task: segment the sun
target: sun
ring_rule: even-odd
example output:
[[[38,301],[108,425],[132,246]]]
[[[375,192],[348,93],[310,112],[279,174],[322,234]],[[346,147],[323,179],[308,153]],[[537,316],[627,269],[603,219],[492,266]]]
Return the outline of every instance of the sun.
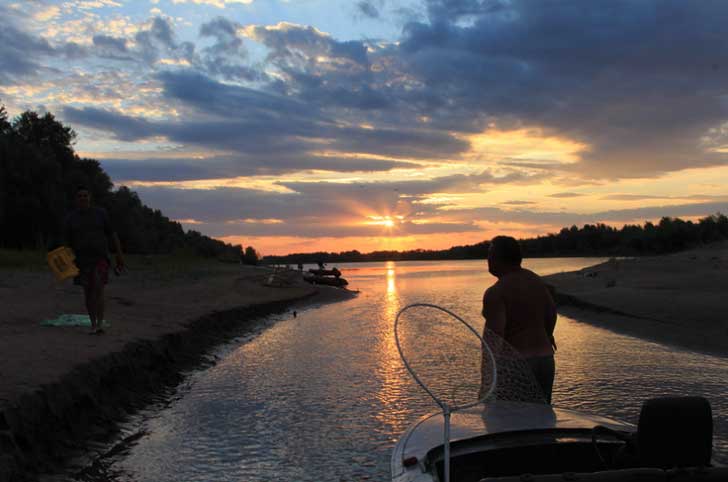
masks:
[[[397,219],[393,218],[394,217],[388,215],[384,216],[372,215],[373,216],[368,216],[369,220],[365,222],[365,224],[376,225],[384,227],[390,229],[395,227],[397,223]],[[399,216],[396,217],[399,218]]]

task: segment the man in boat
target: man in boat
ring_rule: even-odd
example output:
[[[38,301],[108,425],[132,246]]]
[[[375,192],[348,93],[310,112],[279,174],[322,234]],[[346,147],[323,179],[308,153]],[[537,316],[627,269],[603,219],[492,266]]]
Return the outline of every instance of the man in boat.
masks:
[[[548,288],[538,275],[531,271],[521,267],[522,257],[520,246],[514,238],[507,236],[497,236],[491,240],[488,256],[488,268],[490,273],[499,279],[484,292],[482,313],[486,321],[485,329],[498,335],[514,348],[531,369],[548,403],[551,403],[552,389],[555,371],[554,354],[556,346],[553,334],[557,318],[556,307]]]
[[[103,333],[101,325],[104,318],[104,287],[107,283],[110,264],[108,248],[110,239],[113,242],[116,254],[116,265],[115,270],[117,274],[124,268],[124,260],[119,239],[111,225],[107,211],[100,207],[91,206],[91,194],[85,186],[79,186],[76,191],[76,209],[67,215],[65,223],[66,243],[73,249],[75,256],[75,261],[80,273],[73,283],[82,285],[84,292],[85,303],[91,323],[91,334],[98,334]]]

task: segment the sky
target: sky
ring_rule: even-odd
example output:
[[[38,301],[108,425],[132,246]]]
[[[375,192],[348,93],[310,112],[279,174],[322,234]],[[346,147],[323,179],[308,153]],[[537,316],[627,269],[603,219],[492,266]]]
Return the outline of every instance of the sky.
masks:
[[[526,238],[558,231],[563,226],[602,222],[618,226],[671,216],[693,219],[728,210],[728,40],[725,30],[728,2],[584,0],[135,0],[1,1],[0,9],[0,100],[13,116],[27,109],[51,112],[77,132],[76,149],[80,156],[98,159],[117,187],[125,184],[137,192],[142,201],[190,229],[267,254],[319,251],[434,249],[479,242],[501,233]]]

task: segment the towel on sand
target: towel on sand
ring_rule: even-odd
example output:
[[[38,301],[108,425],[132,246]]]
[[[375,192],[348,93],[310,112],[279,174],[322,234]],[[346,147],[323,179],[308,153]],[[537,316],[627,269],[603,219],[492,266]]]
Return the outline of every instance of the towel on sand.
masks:
[[[84,314],[64,314],[55,319],[41,321],[41,326],[74,326],[91,327],[91,322],[89,316]],[[110,323],[104,319],[100,325],[109,327]]]

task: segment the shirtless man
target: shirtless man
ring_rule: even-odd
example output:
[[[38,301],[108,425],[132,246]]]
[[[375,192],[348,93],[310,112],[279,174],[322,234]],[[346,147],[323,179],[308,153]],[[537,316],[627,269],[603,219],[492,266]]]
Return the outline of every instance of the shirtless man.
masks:
[[[521,267],[522,256],[519,244],[514,238],[506,236],[497,236],[491,241],[488,256],[488,267],[491,274],[498,278],[497,282],[485,291],[483,299],[483,308],[482,313],[486,321],[485,328],[497,334],[517,350],[531,368],[549,404],[551,402],[552,387],[555,373],[554,354],[556,346],[553,335],[557,317],[555,304],[547,287],[538,275]]]

